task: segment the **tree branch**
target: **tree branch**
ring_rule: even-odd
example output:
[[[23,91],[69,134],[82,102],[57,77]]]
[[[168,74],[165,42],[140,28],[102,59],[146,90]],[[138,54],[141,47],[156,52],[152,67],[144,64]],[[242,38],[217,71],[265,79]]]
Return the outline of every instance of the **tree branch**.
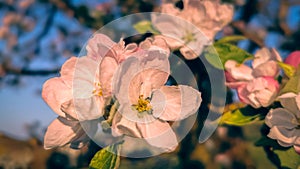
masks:
[[[239,22],[232,22],[231,26],[232,26],[236,29],[242,34],[250,40],[257,44],[258,46],[263,47],[265,46],[263,39],[260,38],[253,33],[248,31],[244,27],[243,28]]]
[[[58,74],[60,70],[60,68],[48,70],[39,69],[35,70],[33,70],[22,68],[24,69],[20,68],[17,68],[9,66],[4,66],[3,69],[4,73],[7,74],[21,75],[34,76],[44,76],[54,74]]]

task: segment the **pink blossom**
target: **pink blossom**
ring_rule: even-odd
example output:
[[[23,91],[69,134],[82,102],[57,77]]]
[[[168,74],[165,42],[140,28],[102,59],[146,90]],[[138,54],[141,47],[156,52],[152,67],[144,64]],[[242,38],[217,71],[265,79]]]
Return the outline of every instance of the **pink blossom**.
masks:
[[[99,92],[99,86],[93,81],[99,79],[99,74],[97,70],[97,62],[89,58],[85,57],[80,58],[72,57],[65,62],[61,69],[60,75],[62,76],[49,79],[43,84],[42,96],[45,101],[59,117],[50,124],[45,135],[44,142],[45,148],[51,148],[65,145],[70,143],[77,148],[83,145],[83,143],[87,141],[85,132],[81,128],[79,121],[96,119],[103,115],[102,109],[103,109],[105,101]],[[76,111],[80,110],[80,112]]]
[[[219,31],[232,20],[233,14],[233,6],[225,4],[221,4],[216,1],[209,1],[189,0],[185,0],[184,3],[184,10],[177,9],[174,5],[169,3],[163,4],[161,8],[161,12],[166,14],[153,14],[151,19],[154,26],[160,31],[161,35],[157,35],[166,39],[167,42],[171,49],[179,49],[183,56],[187,59],[194,59],[199,56],[202,52],[204,46],[210,45],[213,40],[215,35]]]
[[[125,46],[125,42],[121,39],[118,44],[113,41],[107,36],[103,34],[95,34],[88,42],[86,48],[87,52],[87,56],[95,60],[100,61],[103,57],[107,56],[112,57],[119,63],[131,56],[138,50],[138,48],[137,44],[133,43],[131,43]]]
[[[87,44],[87,56],[79,58],[73,57],[66,61],[61,70],[61,76],[50,79],[46,81],[43,87],[42,96],[46,103],[60,116],[50,124],[45,136],[45,148],[51,148],[71,143],[71,146],[77,148],[83,145],[84,141],[88,140],[85,133],[81,127],[80,122],[83,121],[89,121],[97,119],[103,115],[105,104],[113,95],[112,86],[113,77],[120,63],[132,56],[140,57],[139,55],[143,54],[142,50],[138,50],[137,44],[130,44],[126,46],[122,40],[117,44],[113,42],[110,38],[102,34],[95,34]],[[159,44],[161,44],[162,48],[166,47],[166,43],[158,39],[152,41],[149,39],[144,43],[143,48],[147,48],[150,52],[153,49],[160,49]],[[164,53],[169,52],[168,49],[164,49]],[[92,125],[90,130],[93,130]]]
[[[278,97],[283,108],[279,108],[270,110],[266,117],[265,122],[270,128],[270,133],[269,131],[268,137],[277,140],[277,141],[280,145],[284,147],[288,147],[293,146],[295,150],[299,155],[300,153],[300,132],[299,127],[300,123],[299,118],[300,120],[300,94],[290,93],[286,93]]]
[[[183,119],[195,113],[199,107],[201,102],[201,96],[199,92],[192,88],[184,85],[174,86],[164,86],[168,78],[170,70],[170,66],[166,54],[158,50],[148,50],[143,57],[136,58],[134,57],[129,58],[122,63],[116,75],[115,91],[116,97],[120,105],[118,111],[113,120],[112,127],[112,132],[114,136],[118,136],[125,135],[133,137],[145,139],[152,146],[160,148],[166,151],[171,151],[175,149],[178,143],[176,136],[169,123],[169,121],[175,121]]]
[[[284,62],[287,64],[291,65],[296,68],[297,68],[300,63],[300,51],[295,51],[293,52],[289,55],[288,56],[285,60]]]
[[[279,90],[279,83],[274,79],[270,77],[260,77],[254,79],[246,84],[242,85],[237,88],[238,94],[240,101],[250,105],[256,108],[269,106],[274,100],[276,97]]]
[[[277,65],[277,61],[281,61],[281,58],[278,53],[274,48],[270,50],[266,48],[261,48],[263,49],[257,51],[254,58],[252,63],[252,67],[243,64],[239,64],[233,60],[228,60],[225,64],[226,85],[229,87],[237,90],[240,101],[250,105],[257,108],[262,106],[266,107],[270,105],[276,97],[279,90],[279,83],[275,79],[279,73],[279,66]]]

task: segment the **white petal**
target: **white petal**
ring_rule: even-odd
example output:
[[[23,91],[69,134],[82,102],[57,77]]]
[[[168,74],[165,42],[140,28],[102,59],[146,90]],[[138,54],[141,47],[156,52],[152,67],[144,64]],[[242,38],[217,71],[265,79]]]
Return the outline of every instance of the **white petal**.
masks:
[[[255,68],[259,65],[266,62],[271,59],[271,53],[269,49],[264,47],[265,48],[260,49],[256,52],[254,56],[255,56],[255,58],[252,63],[253,68]]]
[[[166,56],[158,51],[149,51],[147,57],[142,58],[138,59],[134,57],[129,58],[122,63],[119,68],[114,79],[116,80],[114,83],[114,90],[117,98],[120,104],[127,103],[136,104],[139,96],[143,94],[145,98],[150,96],[151,91],[158,88],[166,83],[170,71],[170,67],[168,59]]]
[[[99,61],[110,52],[114,45],[116,45],[116,43],[112,41],[109,37],[103,34],[95,34],[88,42],[86,48],[87,52],[87,56],[95,60],[97,60]]]
[[[281,108],[276,108],[278,109],[271,109],[269,113],[267,115],[265,119],[265,123],[270,127],[277,126],[284,127],[288,129],[292,129],[298,126],[292,123],[293,119],[295,119],[295,115],[292,114],[292,113],[285,109]]]
[[[102,89],[103,97],[106,97],[104,98],[111,96],[112,92],[112,81],[114,74],[115,73],[118,66],[118,65],[115,59],[111,57],[104,57],[101,62],[100,67],[100,84]]]
[[[79,121],[92,120],[97,119],[103,116],[104,110],[105,100],[102,98],[104,97],[96,96],[92,96],[94,97],[84,98],[74,98],[74,104],[76,113]]]
[[[236,80],[240,80],[238,81],[245,80],[252,80],[253,78],[252,73],[252,69],[249,67],[243,64],[241,64],[239,65],[236,61],[232,60],[228,60],[225,64],[225,68],[228,73]]]
[[[299,103],[297,103],[297,98],[298,98],[300,97],[295,94],[296,93],[288,92],[290,93],[286,93],[278,97],[278,99],[279,99],[282,106],[292,112],[296,114],[296,113],[300,111],[300,107],[298,107]],[[299,99],[298,100],[299,102]]]
[[[137,138],[141,138],[142,137],[140,133],[137,128],[136,123],[130,120],[129,120],[125,117],[119,113],[117,112],[115,115],[115,116],[112,123],[112,135],[114,136],[118,136],[125,135]]]
[[[164,122],[159,121],[161,120],[156,120],[149,123],[138,123],[137,126],[144,139],[151,145],[155,147],[157,147],[164,150],[165,151],[169,152],[174,150],[177,147],[178,143],[177,138],[174,132],[168,123]]]
[[[76,66],[73,83],[73,92],[74,98],[88,98],[92,96],[93,96],[93,91],[95,88],[95,82],[98,82],[99,80],[98,63],[95,61],[87,57],[82,57],[78,59]]]
[[[81,143],[77,143],[78,147],[82,146],[83,144],[89,140],[85,133],[81,127],[79,122],[77,121],[70,121],[65,119],[61,117],[59,117],[53,121],[49,126],[45,134],[44,141],[44,147],[47,149],[54,148],[59,146],[63,146],[70,143],[79,141],[75,138],[81,138]],[[82,139],[82,138],[86,138],[84,139]]]
[[[277,76],[279,72],[279,68],[277,63],[274,61],[269,61],[265,62],[260,64],[261,65],[256,66],[254,70],[253,69],[253,74],[255,77],[259,77],[264,76],[273,77]]]
[[[201,93],[191,87],[182,85],[178,85],[180,86],[164,86],[159,89],[154,91],[152,97],[151,103],[153,108],[153,116],[166,121],[174,121],[181,120],[197,112],[197,111],[200,106],[202,100],[201,97]]]
[[[72,57],[66,61],[62,66],[61,71],[60,70],[61,77],[66,85],[70,88],[72,88],[72,83],[74,74],[77,61],[78,58],[74,57]]]
[[[59,116],[66,117],[65,113],[67,113],[61,110],[61,105],[66,102],[72,100],[73,97],[71,88],[70,88],[65,84],[61,78],[56,78],[58,77],[47,80],[45,83],[44,83],[42,91],[42,97],[45,101],[51,108],[54,112],[58,114]]]

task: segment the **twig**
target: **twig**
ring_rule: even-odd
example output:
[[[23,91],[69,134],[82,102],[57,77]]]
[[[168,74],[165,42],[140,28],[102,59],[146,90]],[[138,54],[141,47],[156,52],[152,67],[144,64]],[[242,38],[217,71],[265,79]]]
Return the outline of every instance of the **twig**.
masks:
[[[3,69],[6,74],[24,75],[35,76],[42,76],[54,74],[58,74],[60,69],[59,68],[55,69],[47,70],[42,69],[34,70],[27,69],[23,68],[23,69],[11,67],[4,66]]]
[[[263,47],[266,45],[264,44],[263,40],[258,37],[253,33],[252,33],[241,27],[239,23],[237,22],[233,22],[231,25],[235,28],[242,34],[250,40],[257,44],[258,46]]]
[[[278,12],[279,24],[280,28],[282,29],[286,36],[287,34],[288,36],[292,34],[292,32],[287,24],[286,20],[288,12],[289,6],[290,8],[290,3],[286,0],[281,0],[280,3],[279,14]]]

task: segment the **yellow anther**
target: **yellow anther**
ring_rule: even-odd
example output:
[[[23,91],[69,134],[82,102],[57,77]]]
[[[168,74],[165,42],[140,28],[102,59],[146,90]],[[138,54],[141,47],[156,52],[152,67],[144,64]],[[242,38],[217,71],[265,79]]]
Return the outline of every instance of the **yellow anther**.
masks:
[[[95,81],[95,86],[96,90],[95,88],[92,92],[93,95],[98,96],[102,96],[103,94],[102,87],[101,89],[101,85],[98,81],[97,84]]]
[[[192,41],[193,41],[197,40],[195,39],[195,35],[194,34],[190,32],[186,32],[185,36],[182,38],[186,43],[188,43]]]
[[[151,103],[150,105],[150,100],[148,99],[144,99],[143,95],[141,95],[140,94],[139,99],[137,104],[133,104],[133,107],[140,113],[145,112],[149,112],[152,108]]]

